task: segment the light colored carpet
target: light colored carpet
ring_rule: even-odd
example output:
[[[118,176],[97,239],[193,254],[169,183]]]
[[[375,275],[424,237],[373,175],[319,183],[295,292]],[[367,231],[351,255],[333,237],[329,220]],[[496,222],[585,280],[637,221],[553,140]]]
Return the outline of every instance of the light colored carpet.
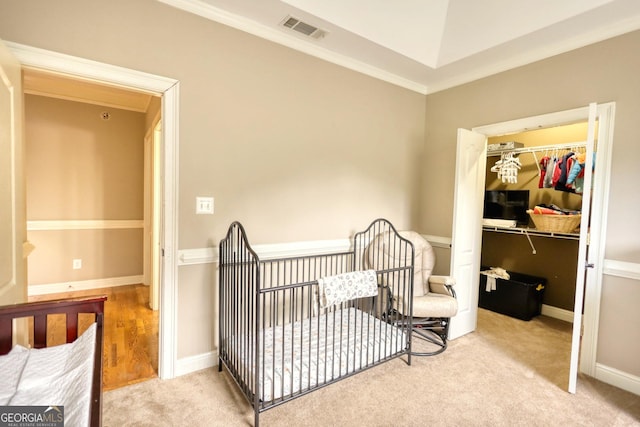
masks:
[[[571,324],[542,316],[526,322],[479,309],[478,331],[450,342],[448,351],[433,357],[413,357],[411,367],[402,358],[394,360],[262,413],[259,421],[264,426],[640,426],[640,397],[584,376],[579,378],[577,395],[567,393]],[[170,380],[152,380],[104,393],[103,420],[105,426],[253,426],[254,414],[227,372],[219,373],[216,367]]]

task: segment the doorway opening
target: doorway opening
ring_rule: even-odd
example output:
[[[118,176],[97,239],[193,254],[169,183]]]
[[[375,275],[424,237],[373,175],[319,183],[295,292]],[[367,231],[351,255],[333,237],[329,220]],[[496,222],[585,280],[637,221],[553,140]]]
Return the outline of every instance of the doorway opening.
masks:
[[[560,185],[558,174],[554,185],[554,172],[559,171],[564,160],[566,178],[570,171],[566,167],[568,162],[572,166],[576,158],[586,154],[588,121],[487,138],[488,146],[498,148],[487,152],[481,257],[481,272],[497,267],[505,271],[503,278],[493,281],[481,273],[479,290],[478,333],[487,334],[500,330],[499,325],[504,324],[501,334],[511,343],[518,342],[521,350],[513,359],[525,369],[545,378],[560,388],[568,389],[569,374],[580,234],[577,229],[579,216],[564,216],[550,219],[565,219],[567,227],[558,222],[554,232],[541,230],[532,220],[528,211],[537,206],[546,210],[562,209],[566,212],[578,213],[581,209],[583,198],[581,186],[573,178],[570,185]],[[514,166],[512,173],[500,168],[509,159]],[[499,346],[502,341],[497,337],[490,335]],[[498,147],[515,147],[512,151]],[[498,286],[489,286],[486,280]]]
[[[591,203],[585,203],[589,198],[583,197],[578,258],[576,290],[573,323],[571,359],[568,391],[575,393],[579,363],[581,372],[594,377],[599,312],[606,231],[606,210],[613,140],[613,121],[615,113],[615,103],[607,103],[554,113],[474,128],[473,132],[459,128],[458,136],[454,221],[452,244],[451,273],[461,286],[456,288],[461,296],[461,314],[452,319],[450,332],[454,338],[476,330],[482,224],[487,143],[487,137],[518,133],[533,129],[542,129],[589,120],[587,143],[584,195],[591,194]],[[593,151],[596,119],[598,123],[598,161],[593,165]],[[581,327],[583,318],[580,314],[584,303],[584,333]],[[593,172],[597,178],[591,189],[591,176]],[[587,239],[590,243],[587,252]]]
[[[161,192],[160,173],[146,167],[147,156],[152,164],[159,165],[159,149],[143,153],[143,137],[145,127],[155,146],[160,147],[161,136],[159,128],[161,99],[152,94],[88,82],[28,68],[23,70],[25,108],[27,200],[28,237],[36,248],[29,260],[29,300],[43,300],[104,294],[108,297],[105,307],[105,342],[104,389],[112,389],[158,376],[158,312],[151,310],[153,300],[157,311],[158,275],[146,277],[142,271],[158,271],[160,250],[142,245],[142,236],[150,233],[153,242],[160,242],[160,216],[157,210],[140,209],[155,199],[158,206]]]
[[[22,66],[68,76],[86,81],[100,82],[106,85],[131,89],[162,96],[161,114],[163,119],[162,146],[162,230],[162,251],[160,294],[158,374],[161,379],[174,378],[177,370],[177,288],[178,266],[177,262],[178,240],[177,194],[179,98],[179,81],[174,79],[59,53],[7,41],[6,45]]]

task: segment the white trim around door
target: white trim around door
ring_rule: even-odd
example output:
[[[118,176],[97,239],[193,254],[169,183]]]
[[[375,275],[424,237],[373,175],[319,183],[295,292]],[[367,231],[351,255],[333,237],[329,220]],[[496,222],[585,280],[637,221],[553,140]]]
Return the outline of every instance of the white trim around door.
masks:
[[[590,243],[587,263],[592,270],[592,274],[585,287],[584,306],[584,327],[580,352],[580,371],[594,377],[596,373],[596,356],[603,269],[605,267],[604,252],[606,237],[607,205],[609,190],[615,110],[615,102],[597,104],[598,136],[598,159],[595,166],[595,174],[598,178],[594,182],[591,214]],[[532,117],[473,128],[473,131],[489,136],[495,136],[523,132],[530,129],[538,129],[589,120],[589,107],[583,107],[574,109]]]
[[[163,144],[163,167],[164,171],[163,192],[163,219],[162,236],[163,246],[162,273],[160,289],[159,362],[159,377],[165,379],[173,378],[176,374],[177,350],[177,260],[178,225],[177,209],[178,203],[178,155],[179,81],[174,79],[81,58],[11,42],[5,43],[23,66],[66,75],[80,79],[96,81],[162,96]]]

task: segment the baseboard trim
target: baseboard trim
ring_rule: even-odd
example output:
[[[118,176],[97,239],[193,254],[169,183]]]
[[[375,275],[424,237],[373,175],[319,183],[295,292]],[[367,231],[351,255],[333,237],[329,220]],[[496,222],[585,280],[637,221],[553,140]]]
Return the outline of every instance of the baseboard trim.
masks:
[[[175,376],[180,376],[218,365],[218,355],[216,350],[209,352],[178,359],[176,362],[175,372]]]
[[[111,278],[96,279],[81,281],[32,285],[28,285],[28,295],[31,296],[68,292],[73,291],[88,290],[121,286],[143,283],[143,277],[141,274],[136,276],[127,276]]]
[[[597,363],[596,364],[596,373],[595,378],[606,383],[640,396],[640,377]]]
[[[541,314],[543,315],[561,320],[571,323],[573,323],[574,312],[549,305],[544,304],[542,305]]]

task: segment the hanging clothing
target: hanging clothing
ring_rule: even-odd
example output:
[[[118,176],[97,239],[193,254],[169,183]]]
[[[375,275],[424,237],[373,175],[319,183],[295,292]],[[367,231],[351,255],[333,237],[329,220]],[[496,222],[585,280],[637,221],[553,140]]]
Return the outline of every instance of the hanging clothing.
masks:
[[[572,184],[575,180],[575,179],[581,175],[584,176],[584,167],[586,159],[586,153],[580,153],[576,155],[576,160],[573,164],[567,178],[567,184]]]
[[[570,151],[557,161],[556,167],[554,171],[553,182],[553,188],[557,190],[566,192],[575,193],[575,190],[566,186],[569,171],[570,171],[573,161],[572,159],[575,153]]]
[[[554,172],[557,162],[557,156],[552,156],[547,163],[547,166],[543,184],[543,188],[553,188],[553,183],[552,183]]]
[[[584,170],[586,162],[586,153],[580,153],[576,155],[576,159],[572,166],[567,179],[567,186],[568,186],[574,189],[575,193],[579,194],[583,194],[584,180]],[[596,154],[594,151],[593,156],[593,167],[595,167]]]
[[[539,163],[540,167],[540,174],[538,188],[544,188],[545,177],[546,175],[548,164],[550,160],[550,156],[543,156],[540,161]]]

